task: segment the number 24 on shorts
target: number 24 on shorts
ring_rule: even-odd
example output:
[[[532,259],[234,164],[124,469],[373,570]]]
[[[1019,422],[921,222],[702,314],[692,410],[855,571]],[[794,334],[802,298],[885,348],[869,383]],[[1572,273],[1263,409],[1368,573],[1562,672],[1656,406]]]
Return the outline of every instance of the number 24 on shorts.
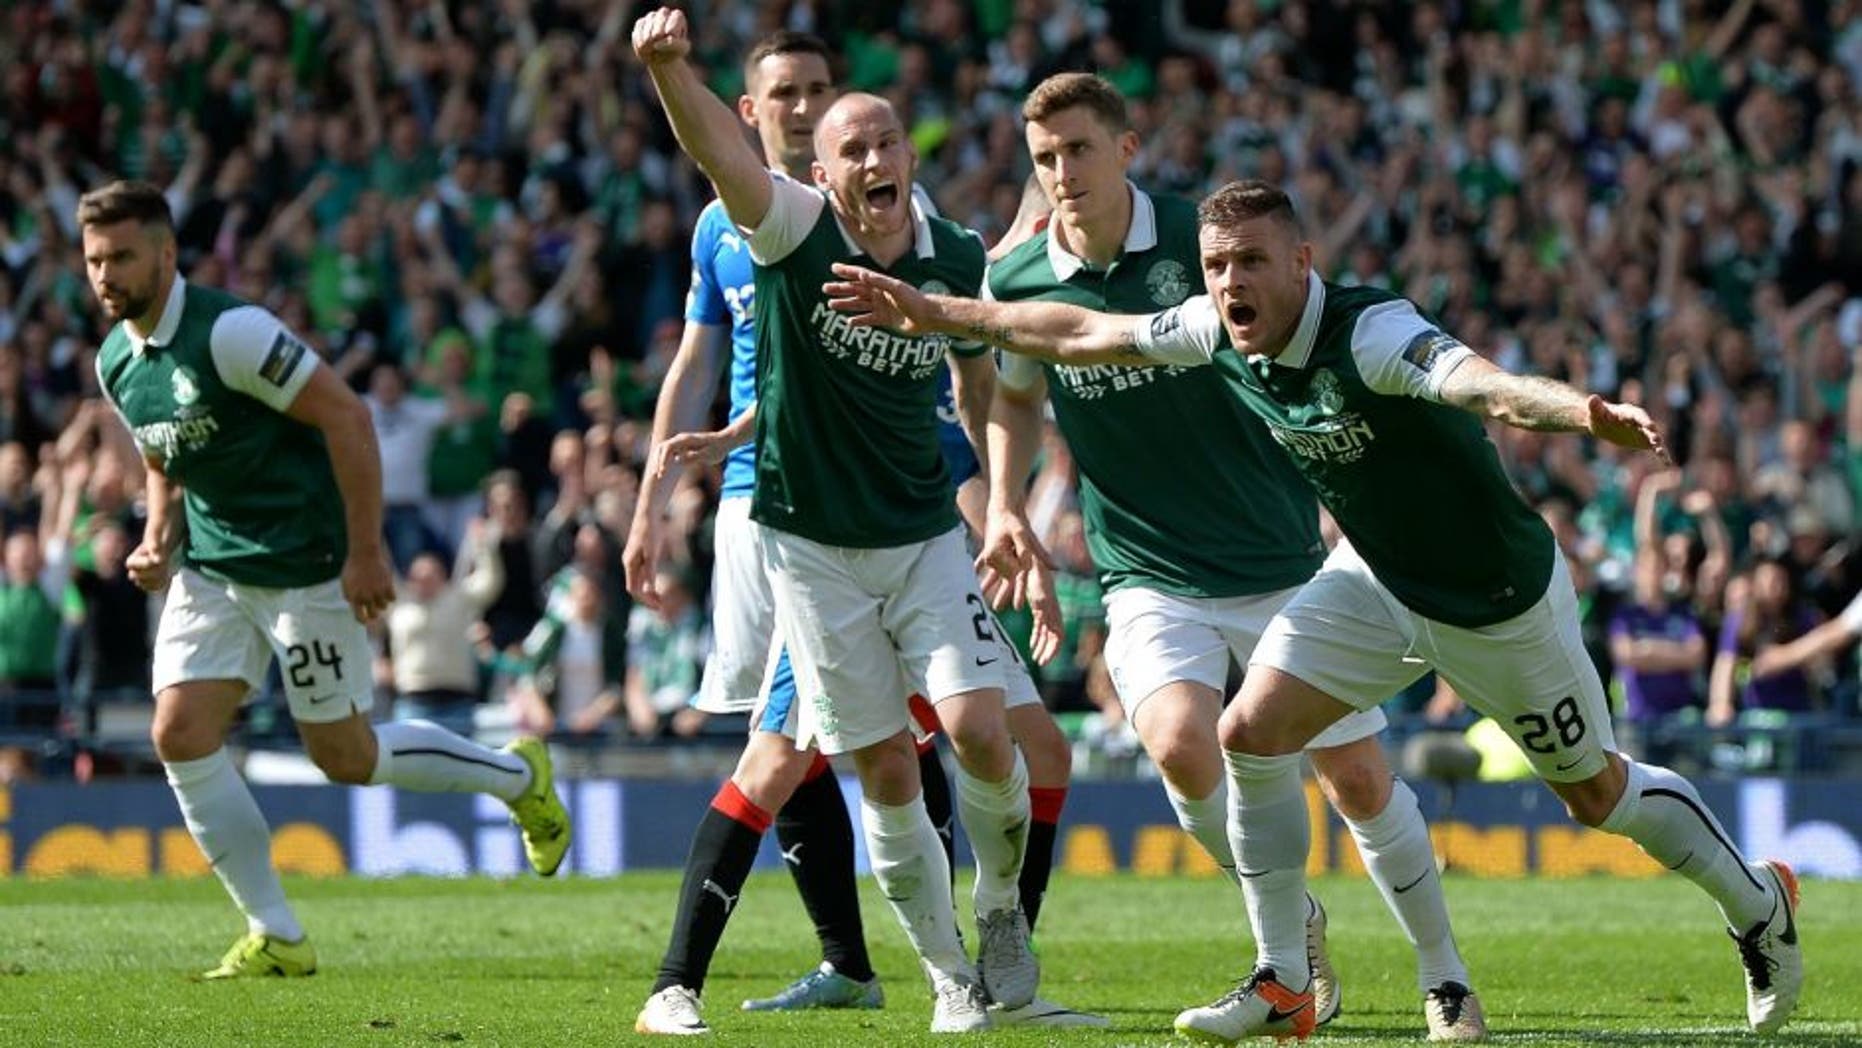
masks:
[[[336,681],[343,680],[343,658],[337,644],[326,645],[322,640],[313,640],[310,645],[292,644],[286,648],[288,681],[294,688],[310,688],[316,685],[316,675],[313,665],[328,667]]]

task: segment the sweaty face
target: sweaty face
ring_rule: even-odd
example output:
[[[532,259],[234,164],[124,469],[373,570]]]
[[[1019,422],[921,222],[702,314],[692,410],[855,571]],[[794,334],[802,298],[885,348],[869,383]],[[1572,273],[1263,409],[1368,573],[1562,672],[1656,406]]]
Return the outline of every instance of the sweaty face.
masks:
[[[850,97],[832,106],[816,133],[817,158],[814,170],[817,185],[829,191],[842,217],[858,230],[869,235],[885,236],[910,227],[909,201],[917,156],[893,110],[882,101],[869,97]]]
[[[160,231],[130,219],[106,225],[87,225],[81,231],[88,279],[107,317],[112,321],[145,316],[155,305],[159,296],[166,289],[158,287],[163,255],[172,250]]]
[[[1205,288],[1215,303],[1233,345],[1244,354],[1274,356],[1283,350],[1298,324],[1305,302],[1311,259],[1311,245],[1300,241],[1289,224],[1266,215],[1225,226],[1206,225],[1198,232]]]
[[[1129,132],[1116,134],[1086,108],[1076,106],[1027,123],[1026,138],[1038,181],[1062,220],[1075,227],[1094,225],[1094,220],[1119,213],[1122,201],[1128,198],[1125,175],[1136,149],[1136,136]]]
[[[806,170],[815,156],[814,133],[817,124],[836,95],[827,64],[821,56],[810,53],[768,55],[759,62],[746,86],[748,93],[740,107],[746,121],[756,127],[766,159],[792,171]]]

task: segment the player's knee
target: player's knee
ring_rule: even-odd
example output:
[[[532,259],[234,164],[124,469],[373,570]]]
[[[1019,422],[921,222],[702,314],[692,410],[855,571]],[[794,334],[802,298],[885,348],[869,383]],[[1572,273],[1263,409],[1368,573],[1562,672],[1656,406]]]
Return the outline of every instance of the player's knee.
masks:
[[[966,717],[946,726],[946,732],[957,754],[960,763],[974,772],[982,767],[995,771],[1006,769],[1013,761],[1013,745],[1004,723],[998,718]]]
[[[207,756],[219,748],[222,742],[217,726],[209,718],[193,714],[173,706],[159,706],[151,725],[151,739],[158,757],[165,762],[176,762],[196,759]]]
[[[1221,773],[1219,751],[1216,739],[1205,732],[1176,731],[1149,741],[1147,752],[1162,774],[1172,783],[1212,779]]]
[[[348,748],[325,747],[313,750],[311,754],[313,761],[332,782],[345,785],[368,785],[374,770],[375,759],[373,755]]]
[[[1301,745],[1287,732],[1270,718],[1232,706],[1224,714],[1217,730],[1221,749],[1260,756],[1271,756],[1299,751]]]
[[[1319,779],[1329,801],[1346,818],[1360,820],[1372,818],[1380,813],[1388,802],[1392,785],[1389,771],[1362,760],[1344,760],[1319,768]]]
[[[1061,785],[1069,782],[1071,769],[1071,749],[1065,737],[1044,709],[1033,708],[1033,716],[1021,715],[1019,709],[1009,712],[1011,733],[1023,754],[1031,783],[1039,785]]]
[[[755,758],[741,761],[732,775],[732,781],[744,796],[765,810],[774,811],[782,807],[801,783],[814,759],[814,750],[799,751],[790,746],[787,753],[759,753]]]

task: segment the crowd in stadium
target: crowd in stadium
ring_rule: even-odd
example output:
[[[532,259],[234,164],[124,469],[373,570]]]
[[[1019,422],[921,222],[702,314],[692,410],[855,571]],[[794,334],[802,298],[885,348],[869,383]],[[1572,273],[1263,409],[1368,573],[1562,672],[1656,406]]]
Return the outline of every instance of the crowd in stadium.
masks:
[[[117,175],[166,187],[187,276],[268,306],[367,397],[384,455],[388,542],[405,588],[387,620],[377,680],[398,710],[468,727],[479,704],[505,704],[520,727],[621,738],[692,733],[704,719],[686,710],[705,646],[710,479],[688,477],[672,502],[677,547],[659,611],[630,607],[619,572],[657,389],[680,337],[692,224],[711,190],[673,141],[625,36],[639,5],[613,0],[257,3],[9,4],[0,26],[0,351],[0,741],[84,737],[99,702],[147,702],[150,607],[120,565],[141,534],[142,463],[98,391],[93,359],[103,331],[77,244],[77,194]],[[1193,196],[1242,175],[1282,182],[1294,197],[1327,278],[1400,290],[1494,362],[1646,406],[1667,432],[1676,467],[1579,439],[1494,426],[1493,437],[1515,483],[1554,525],[1587,604],[1586,637],[1631,724],[1771,725],[1856,717],[1862,417],[1862,7],[1852,0],[1488,0],[1390,5],[1323,0],[911,0],[898,4],[698,1],[695,54],[720,96],[737,97],[746,41],[783,26],[823,35],[844,57],[843,80],[894,102],[921,156],[920,179],[944,213],[994,242],[1014,216],[1030,166],[1016,112],[1032,84],[1060,69],[1096,69],[1126,94],[1143,145],[1132,175],[1148,191]],[[1118,717],[1097,659],[1104,628],[1064,444],[1051,433],[1029,506],[1059,564],[1070,642],[1042,682],[1057,707]],[[1454,720],[1455,698],[1444,689],[1408,703],[1418,719]]]

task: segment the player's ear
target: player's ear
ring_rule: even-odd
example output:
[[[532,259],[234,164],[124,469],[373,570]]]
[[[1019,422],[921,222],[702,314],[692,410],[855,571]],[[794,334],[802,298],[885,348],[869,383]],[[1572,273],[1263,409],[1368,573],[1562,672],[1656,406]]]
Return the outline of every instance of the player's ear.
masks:
[[[748,93],[740,96],[737,102],[738,115],[745,124],[755,127],[757,123],[755,111],[755,101]]]
[[[817,160],[811,162],[811,175],[816,186],[824,190],[831,190],[831,185],[827,170],[821,162]]]
[[[1129,164],[1135,158],[1140,146],[1139,137],[1135,130],[1127,129],[1119,134],[1116,143],[1119,156],[1122,162]]]

